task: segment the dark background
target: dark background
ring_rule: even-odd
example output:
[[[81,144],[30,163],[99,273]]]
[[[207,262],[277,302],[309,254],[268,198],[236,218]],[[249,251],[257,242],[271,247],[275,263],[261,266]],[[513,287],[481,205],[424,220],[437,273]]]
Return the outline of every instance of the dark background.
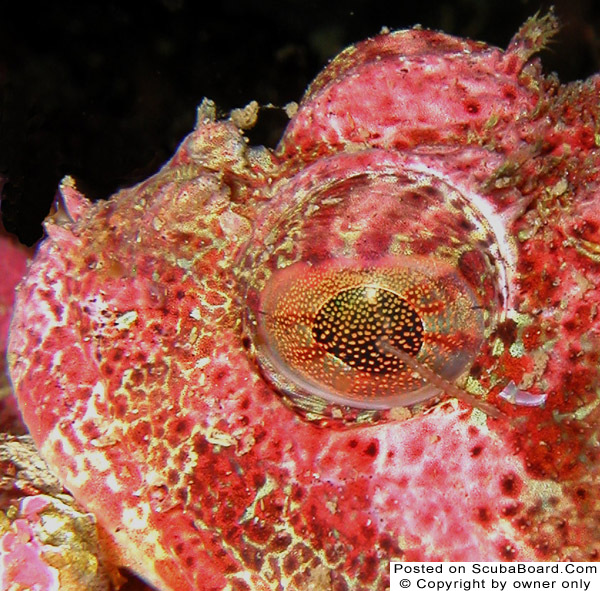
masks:
[[[196,104],[205,96],[215,100],[222,114],[253,99],[278,106],[299,99],[310,81],[331,57],[349,44],[377,33],[382,27],[405,28],[415,24],[481,40],[504,48],[523,21],[540,9],[544,13],[552,3],[535,0],[457,0],[453,2],[353,0],[330,2],[307,0],[236,2],[195,2],[183,0],[149,0],[145,3],[119,2],[56,4],[42,9],[32,6],[3,8],[0,17],[0,175],[5,178],[2,197],[3,226],[29,245],[42,235],[41,221],[48,212],[61,176],[71,173],[89,198],[103,198],[152,174],[168,159],[180,141],[193,128]],[[556,71],[564,82],[583,77],[600,70],[600,3],[593,0],[556,0],[554,4],[563,26],[559,37],[543,55],[546,71]],[[274,146],[287,120],[281,109],[265,109],[250,134],[252,142]]]

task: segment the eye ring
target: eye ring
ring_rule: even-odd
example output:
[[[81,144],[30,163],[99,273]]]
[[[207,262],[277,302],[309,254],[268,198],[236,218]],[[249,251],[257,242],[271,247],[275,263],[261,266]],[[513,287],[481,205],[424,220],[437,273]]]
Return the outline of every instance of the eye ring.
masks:
[[[488,199],[476,192],[476,183],[442,173],[456,155],[367,150],[323,158],[274,187],[274,198],[259,220],[236,268],[241,305],[245,311],[243,329],[251,344],[250,351],[265,377],[293,408],[312,419],[346,417],[351,421],[374,420],[377,413],[401,405],[417,412],[455,387],[454,382],[467,373],[483,343],[508,311],[514,248],[503,229],[503,222]],[[402,359],[403,354],[412,355],[413,368]],[[479,150],[473,159],[489,157],[485,151]]]

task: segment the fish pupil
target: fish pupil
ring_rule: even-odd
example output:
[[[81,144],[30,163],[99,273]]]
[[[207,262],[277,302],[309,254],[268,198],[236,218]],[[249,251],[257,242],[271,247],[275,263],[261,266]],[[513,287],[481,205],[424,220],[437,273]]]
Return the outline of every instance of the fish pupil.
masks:
[[[312,328],[313,338],[330,354],[359,371],[376,374],[385,374],[405,371],[405,364],[397,356],[382,351],[380,345],[381,338],[410,355],[417,356],[423,344],[423,323],[418,313],[412,305],[393,291],[376,286],[361,286],[341,290],[321,307],[316,316]]]

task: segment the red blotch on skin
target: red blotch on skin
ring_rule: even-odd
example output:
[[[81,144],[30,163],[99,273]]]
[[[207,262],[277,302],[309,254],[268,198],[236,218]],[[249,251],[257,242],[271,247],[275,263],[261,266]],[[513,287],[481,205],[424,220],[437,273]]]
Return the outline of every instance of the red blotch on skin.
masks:
[[[482,452],[484,448],[481,445],[477,445],[472,448],[471,447],[471,452],[470,452],[472,457],[478,457]]]
[[[375,259],[387,253],[390,244],[394,236],[389,232],[370,231],[360,238],[356,245],[357,255],[366,261]]]
[[[472,115],[476,115],[478,114],[480,109],[480,104],[476,101],[472,100],[465,102],[465,110],[468,114]]]
[[[492,522],[496,519],[495,515],[491,513],[490,509],[487,507],[478,507],[475,511],[475,517],[480,524],[485,527],[489,527]]]
[[[152,435],[152,429],[151,425],[149,421],[138,421],[130,431],[131,439],[139,444],[142,444],[148,441]]]
[[[585,149],[590,149],[595,147],[595,135],[593,130],[588,128],[581,128],[577,136],[576,140],[579,145]]]
[[[361,568],[359,572],[359,579],[365,583],[369,583],[375,580],[377,576],[380,566],[380,560],[375,550],[371,552],[367,554],[363,559],[363,563]]]
[[[542,341],[544,334],[542,330],[538,326],[534,324],[525,328],[522,334],[522,340],[523,344],[527,350],[533,350],[537,348]]]
[[[505,345],[509,346],[516,341],[517,333],[517,325],[515,321],[511,319],[508,319],[496,326],[495,335],[502,340]]]
[[[517,96],[515,88],[509,85],[505,85],[502,89],[502,93],[504,97],[505,98],[510,101],[514,101],[517,97]]]
[[[207,304],[215,306],[222,306],[226,301],[225,297],[221,294],[213,291],[205,293],[204,300]]]
[[[511,544],[507,542],[501,544],[499,549],[502,559],[506,561],[513,561],[517,559],[517,551],[515,547]]]
[[[415,145],[431,143],[436,143],[440,138],[440,133],[436,129],[428,128],[423,128],[419,129],[414,129],[410,131],[409,136],[409,145]]]
[[[566,419],[558,424],[546,418],[545,420],[536,422],[535,438],[524,434],[515,435],[516,444],[524,449],[527,460],[527,470],[534,478],[547,478],[558,479],[573,478],[585,471],[585,466],[581,463],[580,458],[585,442],[589,437],[587,429],[577,421]]]
[[[520,505],[515,503],[507,505],[501,510],[501,514],[507,517],[511,517],[517,514],[519,510]]]
[[[283,572],[288,576],[295,572],[298,569],[299,563],[298,557],[291,553],[288,553],[285,557],[283,561]]]
[[[518,496],[522,489],[522,482],[520,478],[514,474],[510,473],[502,476],[500,481],[500,485],[502,493],[507,496],[514,497]]]
[[[573,230],[576,236],[585,240],[596,244],[600,242],[600,222],[589,219],[577,219],[573,225]]]
[[[591,302],[585,302],[577,307],[571,317],[564,322],[563,325],[567,332],[578,334],[584,329],[590,326],[596,313],[596,304]]]
[[[374,458],[377,456],[378,452],[378,445],[377,441],[371,441],[366,447],[364,451],[365,455],[370,456],[368,457]]]

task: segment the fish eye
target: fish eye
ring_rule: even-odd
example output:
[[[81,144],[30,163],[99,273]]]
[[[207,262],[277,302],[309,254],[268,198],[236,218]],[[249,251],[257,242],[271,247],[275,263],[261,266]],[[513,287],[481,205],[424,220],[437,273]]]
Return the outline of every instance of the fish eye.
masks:
[[[481,310],[468,286],[452,270],[419,258],[395,258],[377,266],[356,266],[344,261],[312,268],[300,262],[274,275],[260,298],[256,340],[259,363],[272,377],[277,375],[288,392],[303,391],[330,401],[358,408],[386,408],[409,405],[426,399],[439,392],[395,354],[384,349],[382,343],[400,349],[448,380],[454,380],[471,363],[480,346],[484,328]]]
[[[364,155],[330,156],[327,168],[318,162],[279,187],[274,202],[250,242],[237,270],[244,312],[244,329],[252,344],[252,352],[263,374],[291,405],[317,416],[331,413],[331,409],[350,408],[371,411],[416,405],[438,396],[469,370],[484,341],[503,314],[507,286],[501,246],[492,225],[468,196],[442,178],[416,167],[383,164],[373,155],[365,170]]]

